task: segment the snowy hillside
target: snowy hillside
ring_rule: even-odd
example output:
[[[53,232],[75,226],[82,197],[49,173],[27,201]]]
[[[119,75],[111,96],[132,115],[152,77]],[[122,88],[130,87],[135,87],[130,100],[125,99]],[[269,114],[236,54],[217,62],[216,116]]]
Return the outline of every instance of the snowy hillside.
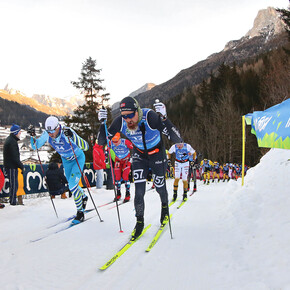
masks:
[[[0,263],[1,289],[167,289],[217,289],[226,290],[241,289],[245,290],[290,289],[290,176],[290,151],[275,149],[266,154],[255,168],[250,169],[245,179],[245,186],[241,188],[241,180],[204,185],[198,180],[198,190],[181,209],[177,209],[178,201],[171,207],[173,239],[170,238],[169,228],[165,231],[151,252],[144,253],[158,227],[160,215],[160,202],[156,191],[147,191],[146,196],[145,224],[153,224],[145,235],[106,271],[99,270],[127,240],[135,224],[133,201],[120,206],[121,221],[124,232],[120,234],[116,209],[109,209],[112,205],[101,207],[98,210],[104,222],[100,222],[95,212],[88,213],[86,217],[96,216],[82,224],[56,234],[51,234],[66,224],[49,227],[75,213],[75,207],[72,199],[61,200],[58,196],[54,201],[59,215],[57,219],[48,197],[24,200],[25,206],[12,207],[8,205],[0,211],[0,238],[1,258]],[[91,189],[96,204],[101,205],[113,199],[113,191]],[[172,195],[173,180],[167,180],[170,199]],[[181,181],[179,187],[179,200],[182,194]],[[36,242],[30,241],[47,236]],[[88,208],[92,208],[92,204],[88,203]]]

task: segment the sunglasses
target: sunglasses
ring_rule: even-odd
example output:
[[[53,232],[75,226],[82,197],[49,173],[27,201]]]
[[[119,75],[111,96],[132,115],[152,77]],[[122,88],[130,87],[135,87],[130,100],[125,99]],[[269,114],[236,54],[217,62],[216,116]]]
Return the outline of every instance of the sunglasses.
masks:
[[[55,129],[51,130],[46,130],[47,133],[51,134],[55,133],[56,129],[57,131],[58,125]]]
[[[121,115],[123,119],[131,119],[135,116],[136,110],[135,112],[125,115]]]

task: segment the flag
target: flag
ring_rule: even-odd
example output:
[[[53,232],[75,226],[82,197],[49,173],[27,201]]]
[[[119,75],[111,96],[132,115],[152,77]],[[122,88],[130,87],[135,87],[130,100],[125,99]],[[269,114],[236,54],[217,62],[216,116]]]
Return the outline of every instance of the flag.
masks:
[[[256,111],[252,113],[245,115],[246,124],[252,126],[251,132],[256,135],[259,147],[275,148],[290,149],[290,99],[288,99],[283,102],[269,108],[264,111]]]

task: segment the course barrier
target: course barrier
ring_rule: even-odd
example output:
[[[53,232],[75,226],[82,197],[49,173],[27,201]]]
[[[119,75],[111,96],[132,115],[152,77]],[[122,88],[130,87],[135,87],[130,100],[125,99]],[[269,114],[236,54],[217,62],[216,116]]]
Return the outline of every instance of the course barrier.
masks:
[[[30,194],[36,194],[44,192],[47,192],[47,188],[45,182],[45,178],[42,172],[40,164],[30,164],[28,165],[24,165],[23,175],[20,169],[18,169],[18,182],[19,186],[18,187],[17,196],[21,195]],[[96,185],[96,172],[93,168],[93,163],[85,163],[83,171],[84,175],[88,180],[90,186],[92,187]],[[0,192],[0,198],[9,196],[9,180],[5,171],[2,164],[0,167],[4,174],[5,178],[4,184],[2,189]],[[85,181],[81,177],[80,184],[81,187],[86,187]],[[44,173],[48,168],[48,164],[43,164]],[[63,166],[61,165],[61,169],[63,170]]]

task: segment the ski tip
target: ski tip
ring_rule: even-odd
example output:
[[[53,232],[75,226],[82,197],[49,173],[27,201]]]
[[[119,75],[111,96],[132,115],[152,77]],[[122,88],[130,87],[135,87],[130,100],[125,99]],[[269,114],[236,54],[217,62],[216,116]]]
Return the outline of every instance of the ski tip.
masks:
[[[121,233],[124,233],[124,231],[122,230],[118,231]]]

